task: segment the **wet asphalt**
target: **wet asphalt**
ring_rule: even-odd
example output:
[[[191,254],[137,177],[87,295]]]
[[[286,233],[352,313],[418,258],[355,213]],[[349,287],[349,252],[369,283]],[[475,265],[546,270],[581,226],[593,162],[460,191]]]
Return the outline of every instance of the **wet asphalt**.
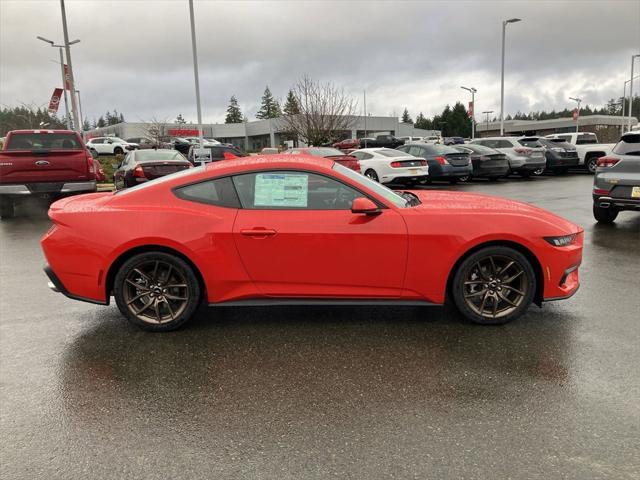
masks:
[[[168,478],[281,479],[323,478],[632,479],[640,478],[640,287],[640,214],[622,213],[614,226],[598,226],[591,216],[591,175],[572,175],[456,186],[458,190],[487,192],[533,203],[563,216],[585,227],[585,256],[581,270],[582,288],[572,299],[531,308],[522,319],[502,327],[482,327],[464,323],[448,308],[281,307],[204,310],[182,330],[166,334],[148,334],[126,324],[116,309],[72,301],[47,289],[39,238],[50,227],[44,210],[36,205],[21,210],[17,219],[0,223],[0,477],[8,479]]]

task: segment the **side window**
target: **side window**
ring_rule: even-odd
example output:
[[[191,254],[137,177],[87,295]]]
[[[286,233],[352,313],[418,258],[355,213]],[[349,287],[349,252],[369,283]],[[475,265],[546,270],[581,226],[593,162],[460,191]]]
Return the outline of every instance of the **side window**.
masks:
[[[93,144],[102,144],[104,143],[104,139],[92,139],[91,142]]]
[[[209,180],[177,188],[173,191],[177,197],[184,200],[231,208],[240,208],[240,204],[232,181],[229,176],[224,178]]]
[[[218,147],[212,147],[210,148],[211,154],[211,158],[214,162],[216,160],[220,160],[224,159],[224,152],[222,148]]]
[[[513,148],[514,146],[511,141],[505,140],[500,140],[495,143],[497,143],[497,147],[495,148]]]
[[[349,210],[354,199],[363,196],[363,194],[340,182],[324,176],[302,171],[271,171],[234,176],[233,180],[243,208],[249,209],[330,210]]]

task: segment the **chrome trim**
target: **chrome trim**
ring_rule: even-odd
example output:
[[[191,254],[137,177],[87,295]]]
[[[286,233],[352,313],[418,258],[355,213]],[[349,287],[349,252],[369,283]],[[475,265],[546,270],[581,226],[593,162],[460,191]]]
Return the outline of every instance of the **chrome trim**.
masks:
[[[96,181],[80,182],[74,182],[64,183],[59,193],[65,193],[81,191],[96,191],[97,187],[96,185]]]
[[[26,186],[26,185],[15,184],[13,185],[0,185],[0,194],[11,195],[23,195],[32,194]]]

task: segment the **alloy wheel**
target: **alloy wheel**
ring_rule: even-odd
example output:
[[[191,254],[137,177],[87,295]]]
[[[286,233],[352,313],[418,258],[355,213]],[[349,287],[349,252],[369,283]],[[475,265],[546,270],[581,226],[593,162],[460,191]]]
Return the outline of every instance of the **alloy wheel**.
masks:
[[[476,314],[489,319],[498,319],[509,315],[521,305],[528,293],[528,283],[527,274],[523,266],[515,259],[501,255],[491,255],[478,260],[469,270],[463,284],[463,297],[468,308]]]
[[[125,303],[130,312],[141,321],[154,324],[161,324],[173,321],[183,313],[189,303],[190,295],[187,281],[183,273],[169,263],[159,260],[154,260],[141,263],[130,270],[125,278],[123,289]]]

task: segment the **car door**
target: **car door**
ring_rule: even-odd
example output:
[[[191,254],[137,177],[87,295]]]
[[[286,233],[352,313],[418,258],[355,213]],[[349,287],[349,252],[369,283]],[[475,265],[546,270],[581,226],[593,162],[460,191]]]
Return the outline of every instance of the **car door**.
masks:
[[[126,183],[125,178],[127,166],[129,164],[130,160],[132,154],[129,151],[114,173],[114,185],[117,190],[121,189],[126,188]]]
[[[97,154],[102,154],[109,153],[105,150],[104,139],[100,138],[96,139],[91,140],[91,146],[99,153]]]
[[[394,298],[399,296],[403,285],[407,253],[407,232],[405,222],[399,213],[389,208],[382,208],[377,216],[351,213],[351,201],[364,194],[334,178],[305,171],[262,171],[233,177],[242,206],[237,215],[233,230],[235,242],[247,272],[261,293],[269,296],[294,297]]]

